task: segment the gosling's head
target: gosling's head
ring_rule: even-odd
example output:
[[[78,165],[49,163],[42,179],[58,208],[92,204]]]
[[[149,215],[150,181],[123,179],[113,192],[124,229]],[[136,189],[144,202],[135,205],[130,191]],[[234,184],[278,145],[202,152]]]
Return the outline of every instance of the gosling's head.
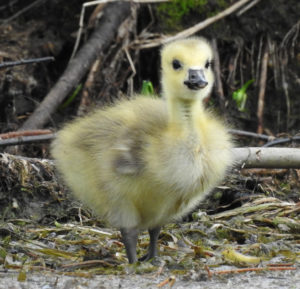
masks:
[[[197,38],[195,37],[172,42],[164,46],[161,53],[162,77],[162,83],[164,95],[170,98],[176,98],[188,101],[192,101],[198,99],[202,99],[208,96],[213,86],[214,77],[211,65],[213,58],[213,51],[208,41],[203,38]]]

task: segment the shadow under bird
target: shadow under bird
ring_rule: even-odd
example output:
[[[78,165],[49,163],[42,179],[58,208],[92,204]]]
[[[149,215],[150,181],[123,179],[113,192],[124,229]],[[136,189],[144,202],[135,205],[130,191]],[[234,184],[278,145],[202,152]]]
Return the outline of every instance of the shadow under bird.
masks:
[[[165,45],[161,52],[163,99],[137,95],[130,100],[122,100],[114,105],[97,110],[68,124],[59,132],[52,146],[52,152],[58,169],[67,184],[78,198],[93,209],[100,216],[108,220],[111,225],[120,228],[129,263],[137,262],[136,246],[139,230],[148,229],[150,237],[149,252],[138,260],[148,260],[157,255],[157,242],[161,226],[185,215],[193,209],[209,191],[221,181],[232,162],[231,148],[232,144],[226,126],[203,107],[203,101],[209,94],[213,86],[214,78],[211,63],[213,56],[211,47],[205,39],[196,37],[175,41]]]

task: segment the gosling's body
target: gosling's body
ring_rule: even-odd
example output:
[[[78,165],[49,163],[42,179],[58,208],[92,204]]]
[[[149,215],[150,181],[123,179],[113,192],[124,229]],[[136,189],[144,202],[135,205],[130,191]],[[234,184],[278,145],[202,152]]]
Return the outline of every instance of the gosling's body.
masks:
[[[231,162],[230,150],[231,146],[230,138],[224,126],[203,108],[202,101],[210,91],[213,84],[213,74],[208,64],[212,57],[210,47],[205,40],[196,38],[181,41],[167,45],[162,52],[162,76],[163,94],[167,100],[138,96],[131,100],[124,100],[112,107],[98,110],[88,116],[74,121],[60,131],[53,145],[52,153],[57,163],[57,167],[76,196],[109,221],[112,225],[121,229],[129,260],[131,263],[136,261],[135,248],[138,229],[149,229],[151,241],[148,255],[144,259],[148,259],[156,255],[156,241],[158,237],[160,226],[187,213],[223,178],[227,168]],[[178,63],[173,63],[178,60],[182,66],[178,69]]]

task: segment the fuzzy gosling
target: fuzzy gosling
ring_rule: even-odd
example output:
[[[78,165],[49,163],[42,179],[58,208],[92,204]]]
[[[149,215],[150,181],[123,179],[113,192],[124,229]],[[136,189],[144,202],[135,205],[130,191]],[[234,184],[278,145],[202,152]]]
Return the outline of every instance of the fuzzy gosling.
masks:
[[[139,96],[131,100],[120,101],[115,106],[97,110],[91,114],[73,121],[60,131],[52,147],[52,152],[59,170],[76,197],[91,207],[97,213],[108,220],[111,225],[120,228],[129,263],[137,262],[136,247],[139,229],[148,229],[150,237],[148,253],[139,260],[148,260],[157,255],[157,241],[161,226],[190,212],[208,192],[222,180],[228,167],[232,162],[230,137],[222,123],[204,109],[202,102],[212,89],[214,78],[211,66],[213,55],[209,42],[202,38],[191,38],[173,42],[164,46],[161,52],[163,99]]]

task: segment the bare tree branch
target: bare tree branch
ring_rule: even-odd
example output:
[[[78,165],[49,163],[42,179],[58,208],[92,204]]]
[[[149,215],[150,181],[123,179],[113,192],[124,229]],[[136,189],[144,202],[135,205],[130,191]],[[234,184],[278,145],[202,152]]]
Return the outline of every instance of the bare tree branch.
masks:
[[[234,157],[236,167],[245,168],[278,168],[276,169],[285,168],[296,168],[300,169],[300,148],[276,148],[254,147],[244,147],[242,148],[235,148],[231,151]],[[54,138],[55,134],[50,135],[45,135],[35,136],[31,137],[31,138],[39,138],[43,140],[43,138],[49,139],[49,137]],[[15,158],[25,158],[20,156],[12,156]],[[0,152],[0,156],[4,155],[11,156],[8,154],[1,154]],[[6,140],[2,140],[9,142],[10,138]],[[29,157],[24,159],[30,159]],[[24,137],[25,138],[30,138],[30,137]]]
[[[233,153],[237,166],[241,166],[243,168],[300,168],[300,148],[273,148],[251,147],[247,147],[245,148],[234,148]]]

